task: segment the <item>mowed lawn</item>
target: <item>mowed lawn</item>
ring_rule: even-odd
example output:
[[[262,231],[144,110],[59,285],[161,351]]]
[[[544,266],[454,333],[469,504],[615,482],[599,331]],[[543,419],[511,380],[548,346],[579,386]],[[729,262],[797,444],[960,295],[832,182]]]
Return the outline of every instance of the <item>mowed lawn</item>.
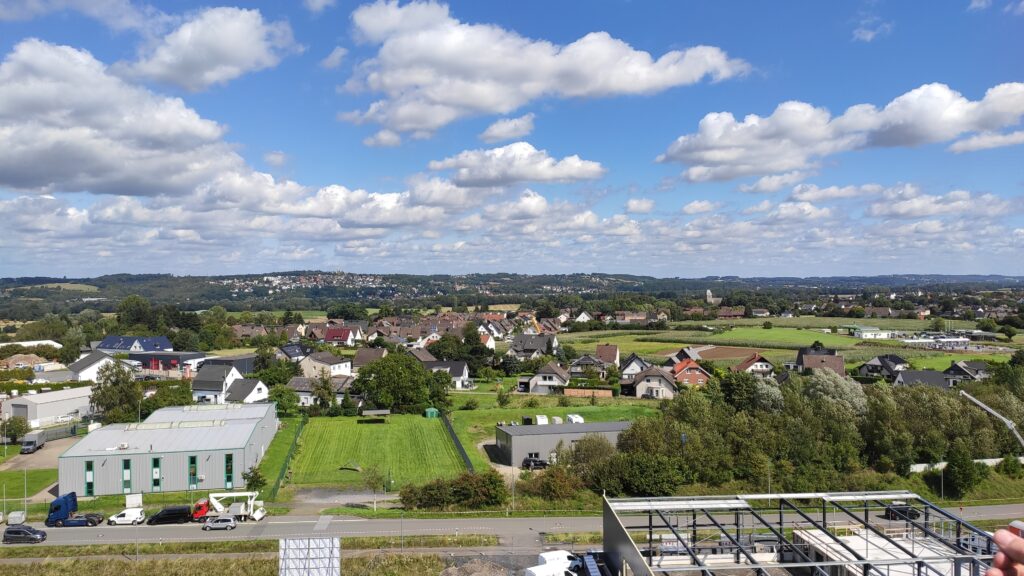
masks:
[[[955,361],[968,361],[1007,362],[1010,358],[1009,354],[948,353],[943,355],[912,358],[908,359],[911,364],[913,369],[922,370],[944,370],[950,367],[950,364]]]
[[[27,471],[27,476],[25,470],[9,470],[0,472],[0,486],[6,486],[6,492],[8,500],[21,499],[26,492],[25,488],[27,478],[27,496],[31,497],[58,481],[57,469],[36,469]]]
[[[720,334],[707,334],[707,338],[722,342],[737,342],[744,343],[757,342],[766,347],[773,347],[773,345],[794,346],[792,345],[809,346],[819,340],[823,345],[831,347],[851,347],[863,341],[850,336],[822,332],[811,330],[803,330],[792,328],[777,328],[765,329],[761,327],[738,327]]]
[[[419,484],[438,478],[455,476],[464,470],[464,466],[440,419],[429,419],[416,415],[391,415],[385,423],[360,423],[356,417],[320,417],[310,419],[300,436],[301,448],[292,463],[292,484],[363,488],[361,473],[340,467],[377,467],[385,477],[392,476],[395,489],[409,483]]]

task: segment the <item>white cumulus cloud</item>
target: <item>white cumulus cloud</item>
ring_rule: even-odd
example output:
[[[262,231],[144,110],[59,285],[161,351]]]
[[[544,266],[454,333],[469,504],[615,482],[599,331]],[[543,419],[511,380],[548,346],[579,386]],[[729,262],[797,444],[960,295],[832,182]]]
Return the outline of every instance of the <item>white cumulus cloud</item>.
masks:
[[[265,163],[271,166],[278,167],[284,166],[288,161],[288,155],[281,151],[269,151],[262,156]]]
[[[625,206],[625,212],[633,214],[646,214],[651,212],[654,207],[654,201],[650,199],[640,198],[629,198]]]
[[[315,14],[321,12],[330,7],[332,7],[336,4],[336,0],[303,0],[303,3],[307,10]]]
[[[657,160],[661,162],[677,162],[688,166],[683,175],[689,182],[728,180],[745,176],[785,173],[813,168],[820,159],[841,152],[868,147],[915,146],[952,140],[964,134],[997,130],[1018,124],[1024,114],[1024,83],[1005,83],[989,89],[981,100],[972,101],[943,84],[927,84],[899,96],[880,109],[870,104],[862,104],[851,107],[834,119],[828,110],[803,102],[793,101],[781,103],[769,117],[750,114],[740,121],[728,112],[710,113],[701,120],[697,132],[679,137]]]
[[[500,119],[489,126],[484,132],[480,134],[480,139],[486,142],[491,143],[521,138],[529,135],[534,130],[534,113],[529,113],[519,117]]]
[[[748,185],[742,185],[738,188],[743,192],[766,193],[775,192],[783,188],[797,183],[807,178],[808,173],[800,171],[793,171],[788,173],[764,176],[758,179],[755,183]]]
[[[686,204],[682,209],[682,213],[689,215],[711,212],[718,207],[717,203],[707,200],[695,200]]]
[[[922,194],[915,188],[899,193],[889,194],[885,200],[871,204],[866,213],[871,216],[889,218],[918,218],[942,215],[971,215],[992,217],[1004,214],[1013,209],[1013,204],[1009,201],[993,194],[974,194],[965,190],[957,190],[941,195]]]
[[[430,133],[462,117],[489,114],[507,114],[540,97],[573,98],[656,93],[672,87],[694,84],[704,79],[721,80],[745,74],[751,67],[742,60],[730,58],[722,49],[710,45],[666,52],[657,58],[603,32],[592,32],[567,45],[531,39],[494,25],[464,23],[450,16],[448,5],[416,1],[401,6],[397,1],[380,1],[357,8],[352,15],[355,32],[364,42],[380,46],[376,56],[363,62],[347,85],[350,90],[367,90],[385,95],[366,109],[342,116],[352,122],[373,122],[398,132]]]
[[[955,153],[971,152],[976,151],[1021,144],[1024,143],[1024,131],[1017,131],[1008,133],[995,133],[989,132],[983,133],[961,140],[955,142],[949,146],[949,150]]]
[[[430,170],[454,170],[453,182],[466,186],[498,186],[527,181],[540,182],[569,182],[596,179],[604,176],[605,170],[600,163],[581,159],[578,155],[568,156],[559,160],[551,157],[546,150],[538,150],[526,142],[518,142],[501,147],[485,150],[469,150],[443,160],[429,162]]]
[[[395,147],[401,144],[402,140],[401,136],[397,133],[387,129],[383,129],[364,139],[363,144],[370,147]]]
[[[335,69],[339,67],[348,52],[344,47],[336,46],[325,58],[320,61],[319,66],[325,69]]]
[[[222,85],[247,73],[273,67],[289,54],[302,51],[302,47],[295,43],[290,25],[285,21],[265,22],[260,11],[228,7],[217,7],[203,10],[163,38],[157,45],[144,51],[138,62],[121,65],[126,73],[181,87],[191,91],[202,91],[214,85]]]

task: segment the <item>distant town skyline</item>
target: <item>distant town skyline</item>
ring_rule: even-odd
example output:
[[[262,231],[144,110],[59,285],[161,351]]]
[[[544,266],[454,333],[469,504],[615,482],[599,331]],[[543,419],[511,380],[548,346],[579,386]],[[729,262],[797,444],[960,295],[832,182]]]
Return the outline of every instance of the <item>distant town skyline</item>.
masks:
[[[341,2],[333,0],[235,5],[121,0],[0,1],[0,262],[0,276],[91,277],[110,273],[239,274],[298,269],[420,274],[605,272],[667,277],[742,276],[869,276],[893,274],[1024,274],[1024,69],[1016,56],[1024,46],[1024,0],[960,1],[924,4],[871,1],[845,3],[627,2]]]

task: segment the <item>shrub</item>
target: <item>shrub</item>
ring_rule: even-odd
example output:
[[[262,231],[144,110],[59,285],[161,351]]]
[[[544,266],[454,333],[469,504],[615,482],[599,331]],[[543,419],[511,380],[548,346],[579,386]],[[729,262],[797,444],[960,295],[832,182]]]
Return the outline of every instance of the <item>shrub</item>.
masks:
[[[772,322],[768,321],[766,321],[762,324],[762,328],[765,329],[771,329],[774,327],[773,326]]]
[[[567,396],[561,395],[559,397],[557,402],[558,406],[563,407],[567,407],[571,406],[571,404],[570,400]]]
[[[539,400],[535,396],[531,396],[524,404],[525,407],[530,408],[535,408],[539,406]]]
[[[519,485],[525,494],[541,497],[548,500],[564,500],[573,498],[584,486],[582,480],[576,475],[570,472],[565,466],[559,465],[550,468],[525,480],[520,481]]]
[[[464,403],[460,409],[463,410],[476,410],[479,406],[478,400],[474,398],[470,398],[469,400]]]
[[[1024,474],[1024,468],[1017,457],[1012,455],[1007,455],[996,467],[997,472],[1007,477],[1014,479],[1020,479]]]
[[[473,509],[500,506],[508,500],[508,491],[502,478],[494,469],[479,473],[466,472],[453,479],[438,479],[418,487],[409,484],[400,490],[400,500],[406,509],[424,508],[429,509],[444,509],[456,506]]]
[[[497,394],[496,401],[498,406],[503,408],[509,405],[511,401],[511,394],[502,386],[497,387]]]

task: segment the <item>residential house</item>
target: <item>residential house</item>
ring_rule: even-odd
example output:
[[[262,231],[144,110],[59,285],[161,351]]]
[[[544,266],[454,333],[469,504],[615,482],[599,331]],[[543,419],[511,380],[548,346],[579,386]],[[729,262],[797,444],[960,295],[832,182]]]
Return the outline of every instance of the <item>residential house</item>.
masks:
[[[592,321],[595,318],[585,311],[583,311],[572,320],[575,322],[580,323],[584,323]]]
[[[878,355],[857,367],[857,374],[862,377],[880,377],[892,383],[901,371],[908,370],[910,366],[909,362],[900,356],[893,354]]]
[[[173,351],[173,346],[167,337],[163,336],[148,337],[122,336],[111,335],[106,337],[97,344],[94,349],[97,351],[112,355],[120,353],[139,352]]]
[[[865,317],[870,318],[888,318],[899,317],[899,311],[888,307],[865,307],[864,309]]]
[[[647,312],[619,311],[614,312],[614,322],[621,324],[642,324],[648,322],[648,316]]]
[[[652,364],[648,362],[635,353],[631,353],[628,357],[621,361],[619,365],[620,373],[620,381],[624,386],[631,383],[635,376],[641,372],[652,366]]]
[[[494,351],[496,347],[496,343],[494,338],[491,334],[487,333],[483,333],[479,335],[481,343],[487,348],[492,351]]]
[[[943,373],[952,380],[957,383],[965,381],[978,381],[988,378],[990,374],[990,368],[988,363],[984,361],[953,361],[950,366]]]
[[[660,367],[652,366],[634,376],[633,380],[634,388],[634,396],[641,398],[672,399],[677,391],[676,381],[674,375]]]
[[[760,354],[756,352],[738,364],[729,368],[734,372],[744,372],[765,377],[773,377],[775,370],[774,364]]]
[[[613,365],[618,367],[620,363],[620,357],[619,346],[612,344],[598,344],[596,347],[595,356],[607,365]]]
[[[191,382],[193,401],[197,403],[218,404],[225,404],[227,392],[233,382],[243,379],[242,375],[235,366],[220,364],[204,364]]]
[[[425,348],[409,348],[408,352],[421,362],[435,362],[439,360],[430,352]]]
[[[326,374],[330,377],[343,376],[348,376],[352,374],[352,361],[347,358],[338,357],[329,352],[316,352],[305,357],[299,364],[304,376],[311,378],[319,377],[322,374]]]
[[[432,372],[446,372],[451,376],[452,380],[451,384],[453,388],[462,390],[471,388],[468,365],[465,361],[428,361],[422,363],[425,368]]]
[[[898,386],[925,385],[943,389],[948,389],[954,384],[954,379],[941,372],[933,370],[905,370],[898,372],[893,384]]]
[[[539,334],[535,335],[523,334],[519,334],[514,337],[512,344],[507,354],[514,356],[520,360],[525,360],[534,359],[546,354],[557,354],[559,347],[557,336],[550,334]]]
[[[313,352],[313,348],[299,343],[291,343],[280,346],[275,352],[275,358],[279,360],[294,362],[301,362],[307,356]]]
[[[770,316],[770,311],[766,309],[760,308],[753,308],[751,312],[751,316],[755,318],[766,318]]]
[[[249,324],[232,325],[232,330],[236,338],[241,340],[243,339],[247,340],[256,337],[260,337],[268,335],[267,329],[263,325]]]
[[[386,348],[361,348],[357,350],[352,362],[352,373],[357,376],[360,369],[371,362],[384,358],[388,352]]]
[[[820,341],[816,341],[809,347],[804,347],[799,349],[796,357],[795,368],[800,371],[811,369],[829,368],[841,375],[845,374],[845,365],[843,357],[839,355],[835,349],[827,348]]]
[[[287,386],[296,392],[299,398],[299,406],[310,406],[315,404],[315,398],[313,394],[313,388],[316,382],[316,378],[310,378],[299,376],[290,379]],[[336,401],[339,403],[343,400],[345,391],[350,388],[354,378],[350,376],[335,377],[330,380],[335,392]]]
[[[719,297],[714,297],[712,292],[709,288],[706,292],[706,303],[712,306],[719,306],[723,298]]]
[[[74,362],[67,367],[72,375],[72,379],[78,381],[90,381],[94,382],[98,381],[98,373],[103,366],[114,363],[115,359],[111,356],[101,351],[94,351]]]
[[[606,368],[608,364],[595,356],[589,355],[584,355],[571,362],[569,369],[569,373],[572,378],[585,378],[588,371],[593,371],[600,379],[604,379],[607,375]]]
[[[671,371],[677,383],[694,386],[702,386],[709,381],[712,375],[702,367],[694,360],[687,359],[678,363],[672,367]]]
[[[569,372],[556,363],[552,361],[539,369],[535,375],[520,377],[519,382],[519,391],[534,394],[545,394],[560,393],[568,385],[570,378]]]
[[[691,347],[684,347],[677,352],[669,356],[662,365],[666,367],[672,367],[684,360],[700,361],[702,359],[698,349]]]
[[[303,330],[303,337],[304,337],[310,340],[318,341],[322,340],[326,331],[328,326],[327,323],[313,322],[309,322],[304,325]]]
[[[240,403],[249,404],[259,402],[265,402],[269,397],[269,391],[267,385],[258,379],[239,378],[233,381],[226,392],[225,401],[232,403]]]
[[[334,346],[340,346],[351,347],[355,345],[355,338],[351,329],[345,327],[329,326],[325,331],[323,338],[324,343],[330,344]]]

